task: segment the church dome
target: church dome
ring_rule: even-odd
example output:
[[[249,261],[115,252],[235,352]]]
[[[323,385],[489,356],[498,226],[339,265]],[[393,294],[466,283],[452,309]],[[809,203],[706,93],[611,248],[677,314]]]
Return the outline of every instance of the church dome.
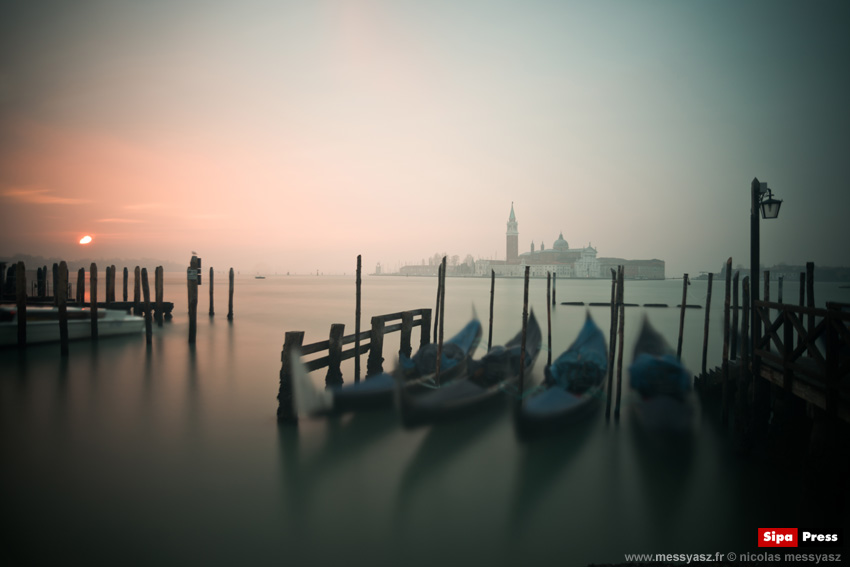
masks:
[[[555,242],[553,246],[554,250],[559,251],[569,251],[569,246],[567,242],[563,237],[563,233],[561,232],[558,238]]]

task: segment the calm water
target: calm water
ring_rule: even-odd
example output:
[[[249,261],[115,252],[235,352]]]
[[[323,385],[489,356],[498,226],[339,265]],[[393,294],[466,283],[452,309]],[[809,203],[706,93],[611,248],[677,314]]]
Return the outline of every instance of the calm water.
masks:
[[[704,408],[701,425],[690,448],[671,448],[641,437],[630,419],[628,388],[624,387],[621,423],[606,423],[602,412],[560,437],[524,446],[515,440],[509,413],[501,409],[443,426],[405,432],[391,410],[330,420],[303,420],[298,428],[278,427],[275,416],[283,332],[303,329],[307,343],[325,339],[331,323],[345,323],[347,334],[354,331],[354,277],[237,277],[234,323],[227,323],[226,284],[218,278],[216,316],[208,318],[208,286],[202,286],[196,347],[189,348],[184,276],[167,275],[166,299],[175,302],[174,320],[155,330],[151,349],[138,337],[72,343],[70,357],[62,362],[57,344],[1,351],[0,405],[4,525],[0,561],[16,563],[225,565],[302,563],[333,564],[479,565],[536,564],[578,565],[623,561],[622,553],[754,551],[756,526],[797,525],[794,499],[776,497],[784,478],[765,476],[758,464],[734,456],[712,408]],[[374,315],[434,305],[436,279],[366,277],[363,285],[363,329]],[[448,279],[446,333],[448,337],[469,319],[473,305],[484,322],[489,310],[489,279]],[[510,338],[521,325],[522,281],[497,279],[494,344]],[[644,310],[675,346],[679,310],[626,308],[626,366]],[[678,304],[681,299],[681,281],[626,282],[626,302]],[[585,308],[558,306],[552,314],[553,352],[558,355],[576,337]],[[557,301],[608,301],[610,281],[558,281]],[[700,368],[705,310],[687,310],[683,358],[692,371]],[[717,284],[713,296],[709,366],[720,364],[723,284]],[[531,281],[531,302],[546,332],[545,279]],[[849,291],[832,284],[816,285],[817,301],[850,301]],[[689,287],[688,303],[705,304],[706,281]],[[398,333],[385,339],[386,369],[392,369]],[[597,322],[607,331],[609,309],[590,308]],[[534,379],[541,379],[546,352],[535,367]],[[785,288],[786,299],[798,296],[792,283]],[[352,380],[352,363],[343,368],[345,380]]]

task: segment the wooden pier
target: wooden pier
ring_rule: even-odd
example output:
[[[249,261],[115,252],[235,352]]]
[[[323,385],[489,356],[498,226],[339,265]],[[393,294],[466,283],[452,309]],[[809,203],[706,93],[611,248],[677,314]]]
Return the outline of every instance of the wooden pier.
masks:
[[[343,336],[344,324],[331,324],[329,339],[313,343],[303,345],[304,331],[294,331],[286,332],[282,351],[277,415],[280,422],[296,422],[297,418],[293,405],[291,362],[296,348],[302,356],[322,354],[325,355],[305,362],[305,366],[308,372],[328,367],[326,377],[326,388],[337,387],[344,384],[340,368],[341,362],[353,358],[357,361],[360,355],[368,353],[366,379],[383,371],[383,355],[384,337],[388,334],[400,332],[399,354],[410,356],[412,352],[411,336],[413,327],[421,327],[419,344],[420,348],[430,343],[431,309],[422,308],[414,310],[381,315],[372,317],[370,330]],[[343,351],[343,346],[355,343],[355,347]],[[395,321],[401,322],[390,325],[386,324]]]

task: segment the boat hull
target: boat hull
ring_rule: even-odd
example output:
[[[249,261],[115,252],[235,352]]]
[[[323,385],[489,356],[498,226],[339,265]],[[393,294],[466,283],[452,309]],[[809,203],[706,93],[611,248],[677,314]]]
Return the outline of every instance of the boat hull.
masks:
[[[29,308],[26,329],[26,344],[34,344],[55,342],[60,340],[60,327],[58,317],[58,308],[46,309],[39,308],[35,309]],[[139,333],[144,329],[144,319],[121,311],[111,310],[101,310],[102,316],[98,318],[98,338]],[[78,309],[69,309],[68,332],[69,340],[91,339],[91,330],[90,311]],[[17,328],[17,319],[14,315],[11,321],[0,322],[0,346],[14,346],[18,345]]]

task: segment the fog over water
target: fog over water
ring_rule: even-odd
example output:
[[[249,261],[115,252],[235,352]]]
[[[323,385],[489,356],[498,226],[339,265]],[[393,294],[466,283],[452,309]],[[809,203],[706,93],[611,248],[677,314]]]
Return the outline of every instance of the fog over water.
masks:
[[[280,352],[285,331],[305,330],[305,344],[326,339],[331,323],[345,323],[347,335],[354,329],[354,277],[237,277],[233,323],[227,321],[226,283],[216,280],[216,317],[208,318],[207,285],[200,287],[197,344],[188,346],[185,275],[166,274],[166,300],[175,301],[174,320],[155,330],[151,348],[138,336],[72,343],[68,360],[60,360],[58,344],[0,351],[0,409],[5,559],[20,563],[115,564],[278,564],[314,560],[320,564],[552,564],[574,565],[623,561],[622,553],[754,551],[756,526],[797,524],[799,503],[794,496],[775,497],[788,481],[784,475],[766,475],[758,462],[736,457],[718,424],[719,409],[704,406],[700,425],[690,445],[672,447],[642,435],[631,420],[629,388],[624,383],[621,422],[605,423],[603,411],[554,439],[524,445],[516,439],[507,407],[457,422],[410,431],[403,430],[393,410],[301,422],[296,429],[276,424]],[[366,277],[363,292],[363,329],[374,315],[434,305],[436,278]],[[489,279],[447,279],[446,336],[450,336],[468,320],[474,305],[485,326],[489,303]],[[494,344],[510,338],[521,326],[522,280],[496,280]],[[626,308],[624,365],[628,363],[643,311],[675,346],[679,310]],[[677,304],[681,299],[681,281],[626,282],[626,302]],[[568,346],[580,328],[586,308],[557,305],[552,314],[554,356]],[[558,301],[608,301],[610,281],[558,281]],[[693,372],[700,365],[704,310],[687,310],[683,359]],[[719,364],[721,348],[722,286],[715,281],[709,366]],[[530,303],[546,331],[545,280],[531,280]],[[817,301],[850,299],[836,284],[816,284]],[[398,333],[385,338],[385,369],[393,369]],[[695,281],[689,288],[688,303],[705,304],[705,282]],[[589,310],[607,335],[608,308]],[[531,375],[541,380],[546,351],[542,353]],[[342,367],[345,382],[353,380],[350,362]],[[324,377],[320,370],[311,377],[322,386]]]

